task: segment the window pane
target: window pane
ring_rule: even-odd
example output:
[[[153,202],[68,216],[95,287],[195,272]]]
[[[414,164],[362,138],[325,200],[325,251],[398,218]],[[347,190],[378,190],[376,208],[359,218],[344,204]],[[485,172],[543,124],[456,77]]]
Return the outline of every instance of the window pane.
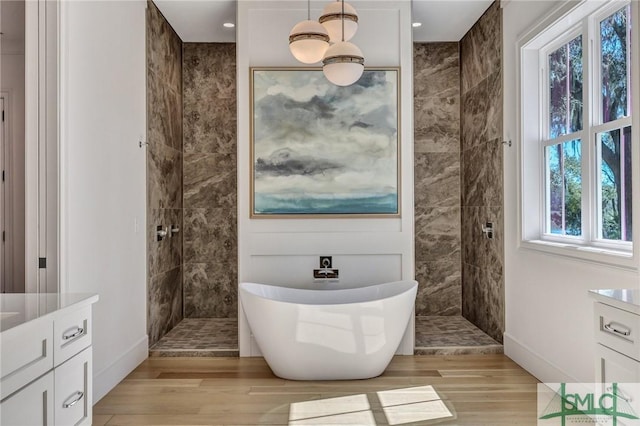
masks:
[[[549,68],[549,140],[562,135],[582,130],[582,112],[583,108],[582,95],[582,81],[583,77],[582,62],[582,37],[578,36],[552,53],[548,56]]]
[[[631,164],[631,127],[626,127],[622,130],[618,129],[609,132],[599,133],[598,138],[601,150],[599,161],[599,167],[601,176],[599,185],[601,205],[601,210],[600,214],[602,231],[601,238],[613,240],[632,241],[632,187]]]
[[[581,194],[582,190],[581,155],[581,140],[574,140],[546,147],[547,175],[547,198],[548,202],[547,223],[547,232],[560,235],[581,236]]]
[[[628,21],[628,8],[627,6],[600,22],[601,54],[602,116],[602,122],[605,123],[628,115],[628,80],[630,73],[627,62],[630,25]]]

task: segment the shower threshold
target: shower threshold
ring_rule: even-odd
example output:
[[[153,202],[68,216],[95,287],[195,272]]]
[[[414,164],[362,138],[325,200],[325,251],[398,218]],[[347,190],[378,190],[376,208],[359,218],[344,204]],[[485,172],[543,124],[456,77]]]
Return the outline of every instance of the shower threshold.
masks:
[[[237,319],[221,318],[185,318],[149,349],[149,357],[239,357],[238,342],[238,332]]]
[[[415,335],[415,344],[414,355],[450,355],[473,354],[503,354],[503,345],[496,341],[470,322],[461,316],[416,316]]]

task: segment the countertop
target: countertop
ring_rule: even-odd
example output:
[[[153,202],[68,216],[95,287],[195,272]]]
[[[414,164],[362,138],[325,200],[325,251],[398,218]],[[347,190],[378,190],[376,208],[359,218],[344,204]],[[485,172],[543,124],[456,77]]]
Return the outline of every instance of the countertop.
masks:
[[[606,289],[590,290],[590,295],[598,301],[627,311],[635,313],[640,315],[640,288],[635,289]]]
[[[60,294],[53,294],[49,293],[41,294],[30,293],[24,294],[12,294],[6,293],[0,295],[0,332],[6,331],[22,324],[48,315],[52,315],[61,310],[76,305],[80,306],[87,305],[97,302],[99,297],[95,294],[82,294],[78,293]]]

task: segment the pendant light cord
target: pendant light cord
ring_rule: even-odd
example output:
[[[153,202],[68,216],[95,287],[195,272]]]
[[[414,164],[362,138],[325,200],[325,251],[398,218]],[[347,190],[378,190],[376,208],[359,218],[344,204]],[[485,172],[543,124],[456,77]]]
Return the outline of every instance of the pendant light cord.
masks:
[[[310,20],[310,0],[308,0],[308,20]]]
[[[342,42],[344,42],[344,0],[342,0],[342,12],[341,16],[342,20]]]

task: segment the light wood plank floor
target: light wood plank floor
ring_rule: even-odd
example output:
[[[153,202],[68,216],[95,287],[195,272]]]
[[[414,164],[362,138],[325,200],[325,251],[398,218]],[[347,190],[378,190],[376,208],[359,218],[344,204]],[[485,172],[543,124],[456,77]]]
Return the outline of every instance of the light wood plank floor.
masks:
[[[289,381],[275,377],[262,358],[149,358],[106,396],[94,406],[94,425],[359,425],[429,425],[433,424],[462,425],[536,425],[536,379],[504,355],[396,356],[382,376],[368,380],[309,382]]]

